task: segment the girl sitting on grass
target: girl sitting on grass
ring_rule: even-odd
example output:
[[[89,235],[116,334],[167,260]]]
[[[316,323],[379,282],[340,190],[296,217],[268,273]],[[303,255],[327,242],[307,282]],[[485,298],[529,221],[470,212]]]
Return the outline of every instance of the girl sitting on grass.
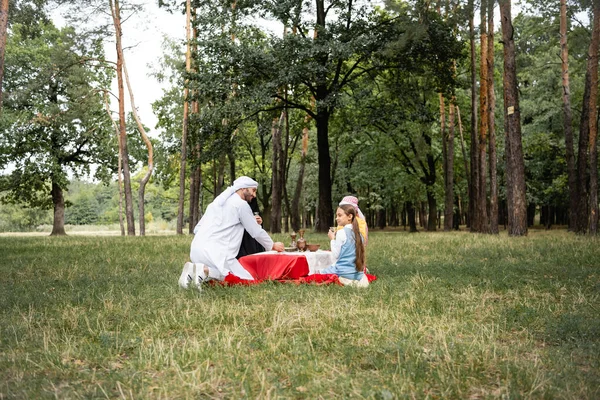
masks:
[[[336,219],[338,226],[344,227],[336,232],[330,230],[327,235],[331,241],[331,250],[336,262],[331,266],[317,272],[321,274],[337,274],[342,285],[365,287],[369,285],[368,279],[364,273],[365,265],[365,252],[363,240],[359,227],[355,208],[351,205],[344,204],[338,207],[336,211]]]

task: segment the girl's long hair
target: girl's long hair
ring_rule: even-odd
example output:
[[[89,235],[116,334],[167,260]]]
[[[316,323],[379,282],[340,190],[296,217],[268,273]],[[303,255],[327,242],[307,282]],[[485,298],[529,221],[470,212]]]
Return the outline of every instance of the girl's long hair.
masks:
[[[357,213],[355,208],[351,205],[344,204],[338,207],[343,210],[346,215],[350,215],[352,218],[352,225],[355,238],[356,254],[356,259],[355,263],[357,272],[363,272],[365,265],[365,250],[357,219]]]

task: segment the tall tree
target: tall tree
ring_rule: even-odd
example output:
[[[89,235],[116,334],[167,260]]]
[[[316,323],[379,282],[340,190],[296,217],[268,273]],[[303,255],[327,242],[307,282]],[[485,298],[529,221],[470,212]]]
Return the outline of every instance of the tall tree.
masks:
[[[578,200],[576,181],[577,183],[573,138],[572,113],[570,97],[569,66],[569,57],[567,37],[568,28],[567,23],[567,0],[560,0],[560,35],[562,83],[563,121],[565,140],[565,154],[567,166],[569,194],[569,230],[575,230],[576,213]]]
[[[589,141],[590,163],[589,167],[590,173],[590,190],[589,233],[595,236],[598,232],[598,151],[597,147],[598,125],[598,71],[600,36],[600,0],[594,0],[593,5],[593,24],[592,39],[590,45],[588,63],[588,70],[590,77],[589,119]]]
[[[71,28],[57,29],[52,24],[40,24],[36,37],[30,37],[20,25],[13,25],[12,36],[8,39],[5,83],[7,96],[4,105],[5,118],[1,122],[2,141],[0,167],[4,168],[11,162],[14,168],[0,189],[8,192],[7,200],[24,203],[34,207],[51,207],[55,210],[51,235],[64,235],[65,197],[69,174],[76,177],[89,174],[92,164],[98,164],[97,176],[102,175],[111,161],[111,134],[110,123],[104,110],[102,94],[110,79],[106,69],[89,66],[83,60],[103,58],[100,40],[89,44]]]
[[[489,222],[487,208],[487,168],[486,149],[488,137],[488,130],[489,122],[488,113],[489,109],[488,72],[488,66],[487,62],[488,54],[487,13],[487,2],[493,0],[482,0],[480,8],[480,72],[479,104],[478,151],[478,169],[477,174],[478,188],[477,201],[475,206],[476,222],[472,227],[476,232],[485,233],[489,233]]]
[[[108,0],[115,32],[117,60],[116,65],[117,65],[118,103],[119,116],[120,144],[123,172],[123,179],[125,199],[125,213],[127,225],[127,235],[135,235],[135,226],[133,206],[133,201],[131,185],[131,175],[129,165],[129,159],[127,143],[124,84],[123,69],[123,59],[124,59],[122,42],[121,13],[119,0]]]
[[[133,117],[136,123],[137,130],[146,146],[148,156],[147,157],[147,168],[146,172],[140,180],[138,192],[138,213],[140,229],[140,235],[145,236],[145,188],[152,175],[154,166],[153,155],[153,146],[146,133],[146,129],[143,125],[137,111],[133,89],[129,77],[126,65],[125,58],[123,58],[123,72],[126,81],[129,94]]]
[[[183,121],[183,126],[181,142],[181,154],[179,180],[179,190],[178,209],[176,231],[177,234],[183,234],[184,212],[185,186],[185,181],[187,154],[187,143],[189,127],[189,105],[190,101],[189,97],[189,79],[186,79],[184,86]],[[191,0],[186,0],[186,72],[188,75],[191,71],[191,17],[192,13],[191,8]]]
[[[527,234],[527,207],[525,191],[525,182],[519,102],[515,57],[514,30],[512,23],[511,8],[511,0],[499,0],[502,31],[502,38],[504,50],[504,65],[503,80],[504,102],[504,119],[506,155],[506,185],[508,212],[508,233],[512,236],[521,236]]]
[[[445,177],[445,182],[447,182],[445,194],[445,207],[444,230],[448,231],[457,227],[459,222],[454,220],[454,199],[455,195],[454,184],[454,149],[455,127],[455,111],[456,97],[452,95],[449,108],[449,120],[448,133],[445,140],[446,146],[446,155],[447,159]]]
[[[476,67],[476,50],[474,20],[474,0],[469,0],[468,4],[469,22],[469,38],[470,60],[471,102],[470,139],[470,175],[468,217],[471,231],[476,232],[478,228],[478,220],[477,208],[479,192],[479,170],[478,127],[477,74]]]
[[[283,196],[284,170],[285,161],[282,144],[282,134],[285,117],[285,111],[282,111],[280,115],[273,118],[271,130],[272,134],[272,162],[271,166],[272,176],[271,180],[272,184],[271,197],[270,231],[274,233],[280,233],[282,229],[281,223],[282,221],[282,206]]]
[[[0,0],[0,114],[2,111],[2,106],[3,98],[2,85],[4,74],[4,65],[6,42],[7,36],[8,18],[9,4],[9,0]]]
[[[192,234],[196,225],[199,221],[201,217],[202,189],[203,185],[202,176],[202,167],[201,156],[202,146],[197,134],[191,136],[190,146],[192,162],[190,166],[190,181],[189,216],[189,228],[188,232]],[[190,92],[192,98],[191,111],[192,116],[191,120],[196,121],[199,113],[200,107],[198,95],[198,90],[195,89]],[[197,40],[198,34],[196,25],[193,24],[192,35],[192,41],[191,50],[193,54],[197,54]],[[190,17],[191,21],[195,21],[197,13],[196,8],[192,8]],[[195,73],[195,68],[191,66],[191,72]],[[197,129],[193,130],[197,133]]]
[[[489,162],[490,193],[489,212],[490,233],[495,234],[499,234],[498,219],[498,193],[497,170],[497,157],[496,144],[495,121],[495,110],[496,104],[494,74],[495,70],[494,61],[494,0],[488,1],[488,11],[487,15],[488,21],[488,27],[487,32],[488,36],[487,65],[488,113],[488,130]]]

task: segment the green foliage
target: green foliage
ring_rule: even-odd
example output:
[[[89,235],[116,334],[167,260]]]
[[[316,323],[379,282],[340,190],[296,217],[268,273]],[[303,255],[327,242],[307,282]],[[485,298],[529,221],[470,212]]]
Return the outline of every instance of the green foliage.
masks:
[[[518,75],[521,94],[521,112],[528,201],[537,204],[559,206],[568,205],[568,192],[564,136],[561,74],[560,61],[557,55],[559,49],[558,22],[558,7],[549,24],[543,17],[523,15],[519,15],[514,21],[516,36]],[[581,35],[580,28],[569,33],[569,67],[571,95],[571,106],[574,112],[572,132],[578,133],[579,119],[577,115],[583,92],[583,79],[587,49],[580,45]]]
[[[112,131],[103,105],[102,90],[108,86],[110,75],[104,68],[90,65],[84,60],[88,58],[103,58],[100,41],[88,42],[71,28],[58,29],[50,24],[40,24],[38,36],[32,38],[19,34],[19,28],[14,30],[7,43],[4,87],[6,94],[1,122],[0,167],[12,170],[2,181],[1,190],[6,191],[4,201],[20,202],[35,207],[48,207],[52,204],[48,193],[52,182],[64,188],[67,183],[67,173],[77,177],[90,174],[91,163],[99,163],[100,167],[111,164],[114,155],[110,150],[111,135]]]
[[[2,204],[0,207],[0,232],[25,232],[34,231],[39,225],[52,223],[52,212],[48,210],[42,210],[38,208],[29,208],[13,204]]]

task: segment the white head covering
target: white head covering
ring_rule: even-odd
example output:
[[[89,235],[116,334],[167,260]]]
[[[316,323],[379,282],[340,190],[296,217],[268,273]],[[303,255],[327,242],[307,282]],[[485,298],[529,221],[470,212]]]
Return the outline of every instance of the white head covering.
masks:
[[[220,225],[222,221],[222,208],[228,198],[232,196],[237,191],[241,189],[248,188],[258,188],[258,183],[252,179],[246,176],[242,176],[235,180],[231,186],[226,189],[214,199],[212,206],[215,208],[216,213],[215,224]]]

